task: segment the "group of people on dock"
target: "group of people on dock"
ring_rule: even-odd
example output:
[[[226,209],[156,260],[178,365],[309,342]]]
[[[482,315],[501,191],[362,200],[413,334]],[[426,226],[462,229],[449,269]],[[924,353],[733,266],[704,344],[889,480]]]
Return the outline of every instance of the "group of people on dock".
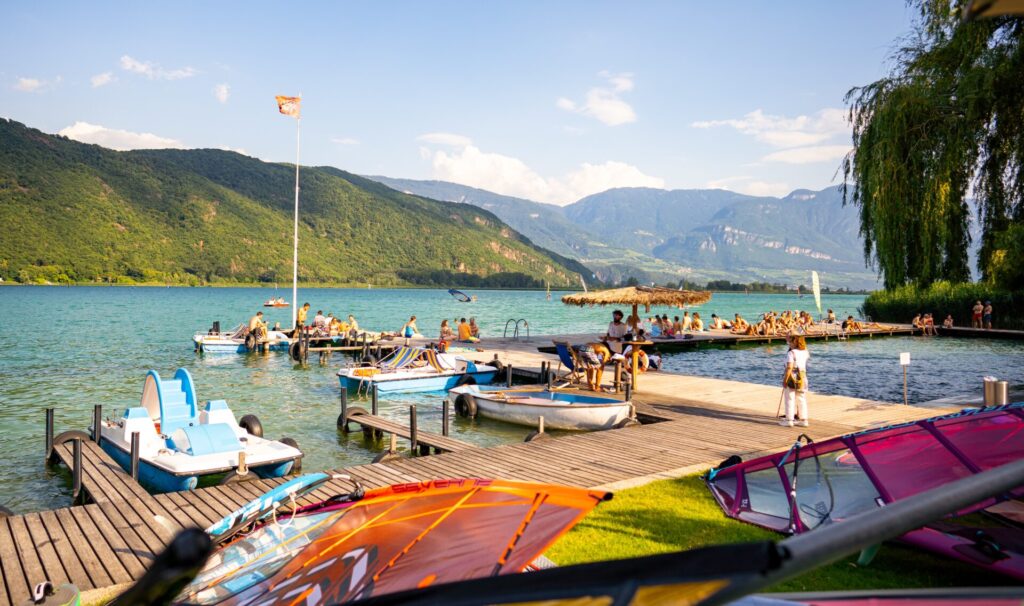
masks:
[[[712,313],[707,324],[698,312],[691,313],[685,310],[682,316],[674,316],[671,321],[667,314],[647,318],[646,323],[639,319],[635,326],[627,320],[626,326],[631,330],[644,330],[651,338],[692,338],[688,335],[717,330],[724,330],[734,335],[755,336],[784,336],[792,334],[824,334],[833,332],[833,326],[838,328],[843,332],[861,332],[867,329],[876,329],[883,330],[887,328],[877,323],[857,321],[851,314],[842,321],[838,321],[833,310],[829,309],[826,317],[820,321],[816,321],[810,312],[800,310],[768,311],[762,314],[756,322],[748,321],[737,312],[731,321]]]
[[[475,317],[470,317],[468,321],[464,316],[458,320],[457,328],[453,329],[450,325],[448,319],[443,319],[440,326],[440,341],[445,343],[458,340],[457,341],[463,343],[476,343],[480,341],[480,328],[476,321]]]

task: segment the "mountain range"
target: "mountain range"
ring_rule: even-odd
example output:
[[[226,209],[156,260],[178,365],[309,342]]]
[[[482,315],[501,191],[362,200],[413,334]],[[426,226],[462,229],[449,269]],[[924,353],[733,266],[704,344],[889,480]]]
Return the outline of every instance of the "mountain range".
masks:
[[[809,283],[809,270],[817,270],[830,287],[876,288],[877,276],[864,265],[857,209],[844,205],[839,185],[818,191],[797,190],[782,198],[749,196],[725,190],[618,188],[591,195],[566,206],[545,204],[442,181],[422,181],[374,176],[370,178],[404,192],[473,205],[488,210],[543,247],[580,260],[601,280],[615,282],[631,276],[642,282],[725,279],[733,281],[766,281],[788,283]]]
[[[237,153],[213,149],[116,151],[51,135],[10,120],[0,119],[0,221],[5,227],[0,243],[0,279],[23,282],[151,282],[185,284],[291,282],[294,165],[268,163]],[[413,284],[484,286],[561,286],[578,284],[577,274],[589,271],[577,261],[539,247],[486,209],[398,192],[374,181],[330,167],[303,167],[301,174],[301,210],[299,230],[300,280],[309,283],[396,285]]]

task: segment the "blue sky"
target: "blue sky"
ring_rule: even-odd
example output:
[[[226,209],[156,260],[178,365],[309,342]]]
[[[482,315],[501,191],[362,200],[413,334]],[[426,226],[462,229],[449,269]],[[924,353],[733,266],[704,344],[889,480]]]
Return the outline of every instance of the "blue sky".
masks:
[[[795,188],[822,188],[834,182],[840,157],[850,144],[842,97],[849,88],[883,76],[895,40],[910,29],[912,14],[901,0],[844,2],[498,2],[110,3],[4,2],[0,51],[0,115],[40,129],[118,148],[174,146],[230,148],[271,161],[294,161],[294,121],[277,113],[273,95],[303,93],[302,164],[332,165],[355,173],[452,180],[508,194],[562,204],[613,186],[642,185],[671,188],[719,187],[747,193],[781,195]]]

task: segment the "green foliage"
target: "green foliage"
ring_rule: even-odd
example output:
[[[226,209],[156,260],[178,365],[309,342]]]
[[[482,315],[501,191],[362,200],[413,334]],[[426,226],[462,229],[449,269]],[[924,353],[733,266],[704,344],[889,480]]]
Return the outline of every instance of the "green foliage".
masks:
[[[679,479],[665,480],[617,492],[612,500],[601,504],[572,530],[552,546],[545,555],[560,565],[566,565],[658,554],[719,544],[781,539],[780,535],[725,517],[714,501],[704,483],[696,475]],[[855,555],[771,587],[768,591],[810,591],[1003,585],[1005,578],[947,558],[942,558],[901,546],[886,544],[868,567],[859,567]]]
[[[292,218],[294,199],[294,166],[265,163],[253,158],[218,150],[157,150],[118,152],[45,134],[12,121],[0,120],[0,219],[6,230],[0,242],[0,278],[29,282],[84,282],[197,284],[290,282],[292,274]],[[331,168],[303,168],[299,234],[300,280],[307,283],[398,285],[409,283],[400,273],[441,271],[505,281],[504,274],[520,274],[561,286],[576,284],[576,274],[589,271],[581,265],[537,247],[485,210],[403,194],[375,182]]]
[[[968,252],[971,209],[965,198],[972,185],[980,213],[982,244],[978,263],[986,278],[993,278],[992,260],[1002,233],[1024,220],[1024,43],[1024,21],[1016,18],[986,19],[960,24],[963,0],[916,0],[921,16],[916,32],[893,57],[894,66],[889,76],[866,86],[852,89],[847,96],[853,128],[854,151],[843,163],[844,176],[854,183],[847,199],[859,206],[866,258],[881,271],[887,289],[912,282],[925,286],[937,280],[968,281]]]
[[[1024,292],[1001,290],[983,283],[953,283],[941,281],[925,287],[909,285],[871,293],[865,300],[863,307],[864,314],[876,321],[908,323],[917,313],[933,313],[937,324],[941,323],[948,313],[953,315],[956,326],[971,327],[971,311],[976,301],[991,301],[994,309],[993,328],[1024,329]]]

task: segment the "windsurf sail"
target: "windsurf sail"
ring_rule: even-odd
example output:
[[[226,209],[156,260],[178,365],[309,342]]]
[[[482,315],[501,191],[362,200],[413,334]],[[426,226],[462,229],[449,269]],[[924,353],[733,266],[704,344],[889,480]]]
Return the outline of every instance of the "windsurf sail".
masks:
[[[1024,402],[1002,406],[977,409],[851,434],[817,443],[800,439],[788,451],[713,470],[706,477],[708,487],[727,516],[780,532],[801,533],[840,522],[856,514],[879,509],[939,486],[1024,458]],[[956,521],[914,531],[903,537],[907,541],[933,551],[1024,579],[1024,531],[1012,524],[1000,525],[1000,529],[980,530]],[[1002,496],[977,503],[958,512],[960,516],[983,510],[1003,501],[1014,503],[1024,495],[1024,485]]]
[[[582,274],[579,274],[580,282],[583,289],[585,293],[589,291],[588,290],[583,277]]]
[[[192,604],[311,603],[334,604],[455,581],[520,572],[544,552],[547,547],[610,494],[606,492],[539,484],[476,479],[459,479],[403,484],[367,491],[360,500],[345,502],[328,501],[298,509],[294,516],[278,516],[215,551],[203,569],[178,597],[179,602]]]
[[[471,302],[474,298],[468,295],[461,291],[454,289],[449,289],[448,292],[450,295],[460,302]]]
[[[819,277],[817,271],[812,271],[812,288],[818,313],[820,318],[822,313],[821,296],[821,290],[820,286]]]

